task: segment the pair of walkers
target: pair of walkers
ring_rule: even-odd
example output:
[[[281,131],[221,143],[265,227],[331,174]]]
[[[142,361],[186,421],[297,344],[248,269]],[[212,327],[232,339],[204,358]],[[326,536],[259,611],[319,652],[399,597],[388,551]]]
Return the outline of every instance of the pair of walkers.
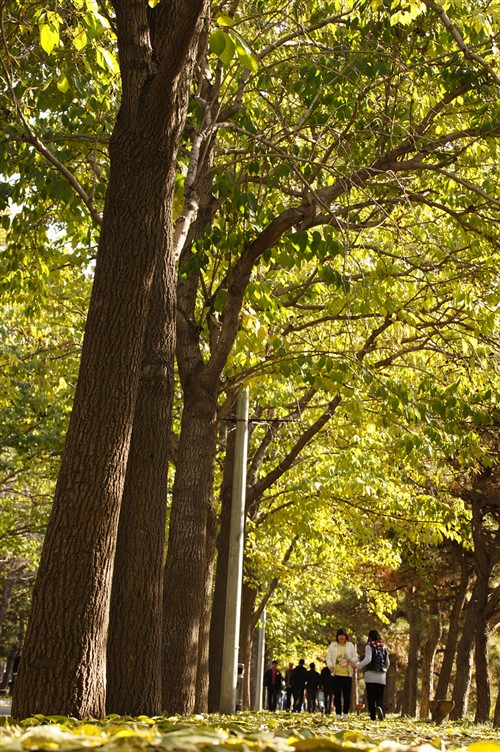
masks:
[[[346,629],[337,629],[336,637],[329,647],[327,652],[326,663],[332,677],[332,685],[335,709],[337,719],[348,717],[350,707],[352,687],[352,680],[354,669],[362,669],[364,673],[369,714],[372,720],[382,720],[384,716],[383,704],[387,670],[390,664],[387,650],[378,631],[369,630],[364,659],[360,661],[355,648]]]

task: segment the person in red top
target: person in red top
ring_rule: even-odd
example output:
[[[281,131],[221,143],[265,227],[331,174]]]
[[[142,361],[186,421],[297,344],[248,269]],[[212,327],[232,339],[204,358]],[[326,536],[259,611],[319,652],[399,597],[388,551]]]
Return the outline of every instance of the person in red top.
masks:
[[[268,709],[271,711],[275,711],[277,707],[282,688],[282,675],[278,668],[278,660],[273,660],[270,668],[264,673],[264,685],[267,689]]]

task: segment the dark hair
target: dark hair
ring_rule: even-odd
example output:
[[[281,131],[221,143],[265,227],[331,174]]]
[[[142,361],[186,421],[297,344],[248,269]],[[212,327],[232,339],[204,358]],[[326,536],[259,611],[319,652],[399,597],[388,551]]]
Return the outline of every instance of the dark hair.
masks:
[[[300,659],[299,661],[299,665],[304,665],[305,663],[305,659]]]
[[[309,664],[310,668],[313,669],[315,668],[315,663],[313,662]]]
[[[348,641],[350,640],[349,633],[343,628],[339,628],[336,633],[336,641],[338,641],[338,637],[342,635],[343,635],[346,637],[346,641]]]
[[[381,642],[382,638],[380,634],[377,630],[370,630],[368,634],[368,641],[371,642]]]

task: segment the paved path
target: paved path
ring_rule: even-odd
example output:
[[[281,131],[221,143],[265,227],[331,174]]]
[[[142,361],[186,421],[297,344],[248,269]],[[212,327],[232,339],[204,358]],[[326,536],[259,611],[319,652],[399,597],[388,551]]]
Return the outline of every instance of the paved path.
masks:
[[[1,702],[0,705],[0,715],[10,715],[11,707],[11,703]]]

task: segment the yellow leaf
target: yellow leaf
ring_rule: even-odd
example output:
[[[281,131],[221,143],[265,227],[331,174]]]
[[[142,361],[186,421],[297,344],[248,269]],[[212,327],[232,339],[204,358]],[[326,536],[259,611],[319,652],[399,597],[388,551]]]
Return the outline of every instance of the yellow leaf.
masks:
[[[500,752],[500,744],[492,740],[486,740],[482,741],[476,742],[471,745],[467,747],[467,752]]]
[[[76,32],[75,36],[73,39],[73,46],[79,51],[85,48],[88,40],[86,32],[83,28],[79,27]]]
[[[40,43],[45,52],[50,55],[55,46],[58,39],[58,35],[54,33],[53,28],[48,24],[40,24]]]
[[[62,74],[57,82],[57,87],[62,93],[66,93],[69,89],[70,85],[68,80],[65,74]]]

